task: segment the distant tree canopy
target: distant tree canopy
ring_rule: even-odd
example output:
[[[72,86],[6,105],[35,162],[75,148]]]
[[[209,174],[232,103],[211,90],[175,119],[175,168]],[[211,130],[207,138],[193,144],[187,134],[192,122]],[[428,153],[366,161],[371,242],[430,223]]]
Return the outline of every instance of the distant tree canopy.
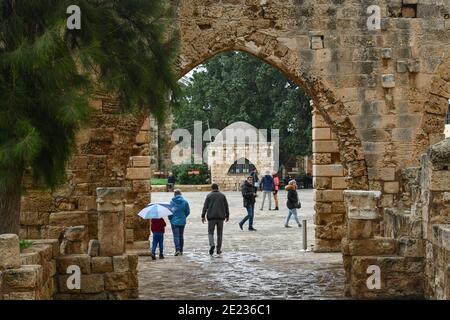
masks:
[[[210,127],[221,130],[230,124],[239,121],[245,121],[260,129],[280,129],[280,164],[291,164],[295,162],[295,157],[299,155],[309,155],[311,151],[311,109],[308,96],[293,82],[276,69],[260,60],[242,52],[229,52],[214,57],[195,70],[191,79],[184,82],[185,97],[180,108],[174,110],[176,128],[187,128],[192,134],[194,121],[204,121],[209,120]]]

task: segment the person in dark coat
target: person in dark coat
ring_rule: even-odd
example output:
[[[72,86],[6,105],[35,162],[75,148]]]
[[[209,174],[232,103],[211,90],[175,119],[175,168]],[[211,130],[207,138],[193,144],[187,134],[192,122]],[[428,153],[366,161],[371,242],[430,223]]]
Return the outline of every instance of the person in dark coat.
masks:
[[[300,204],[297,192],[297,184],[295,180],[291,180],[285,189],[288,193],[287,194],[287,203],[286,203],[288,210],[288,214],[285,221],[285,227],[288,228],[289,226],[289,221],[291,217],[292,215],[296,221],[298,225],[298,228],[302,226],[298,218],[297,213],[297,209],[299,209],[301,205]]]
[[[176,181],[175,177],[174,177],[173,173],[169,173],[168,180],[167,178],[166,192],[170,192],[174,191],[174,189]]]
[[[272,176],[269,171],[267,171],[265,176],[261,179],[260,189],[263,193],[263,197],[261,206],[260,210],[263,210],[264,205],[266,197],[268,197],[269,201],[269,210],[271,210],[272,204],[272,194],[275,189],[274,180]]]
[[[229,218],[229,208],[226,196],[220,192],[218,184],[214,183],[211,185],[212,191],[207,196],[205,200],[202,212],[202,221],[204,224],[207,218],[208,222],[208,235],[210,247],[209,254],[212,256],[216,247],[214,241],[214,231],[217,227],[217,254],[221,254],[223,230],[224,221],[228,222]]]
[[[256,230],[253,226],[254,211],[255,203],[256,193],[253,186],[253,180],[252,176],[249,176],[245,182],[242,188],[243,204],[247,211],[247,215],[243,220],[239,222],[239,226],[241,230],[243,230],[243,226],[247,220],[248,222],[249,220],[249,226],[248,230],[251,231],[256,231]]]
[[[250,174],[250,175],[252,178],[252,183],[254,188],[254,192],[256,195],[259,185],[259,181],[258,174],[256,168],[255,169],[254,168]]]

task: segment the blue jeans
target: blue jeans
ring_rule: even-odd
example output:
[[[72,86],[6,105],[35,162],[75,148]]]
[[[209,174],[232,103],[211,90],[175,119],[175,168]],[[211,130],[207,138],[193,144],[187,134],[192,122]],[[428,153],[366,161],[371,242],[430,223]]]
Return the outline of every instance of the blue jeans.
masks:
[[[249,221],[249,229],[253,229],[253,225],[254,211],[254,205],[255,204],[246,206],[247,211],[247,215],[240,223],[240,225],[244,225],[247,220]]]
[[[300,222],[297,215],[297,209],[295,208],[292,209],[289,209],[289,210],[285,223],[285,225],[288,225],[289,221],[292,215],[299,226]]]
[[[152,254],[155,255],[157,246],[159,245],[159,249],[160,255],[163,255],[163,247],[164,237],[164,233],[153,233],[152,248]]]
[[[173,237],[176,251],[183,252],[184,240],[184,230],[185,226],[171,225],[173,233]]]

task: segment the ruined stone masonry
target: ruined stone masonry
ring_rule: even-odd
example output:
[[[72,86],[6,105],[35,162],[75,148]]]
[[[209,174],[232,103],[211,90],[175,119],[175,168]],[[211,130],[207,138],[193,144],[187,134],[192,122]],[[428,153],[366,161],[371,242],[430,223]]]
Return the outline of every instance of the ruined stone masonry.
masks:
[[[221,51],[240,50],[252,54],[275,67],[300,86],[314,101],[316,214],[316,251],[343,251],[348,278],[347,292],[354,297],[385,297],[421,295],[430,298],[448,298],[448,180],[448,170],[435,159],[449,157],[448,153],[433,150],[443,138],[445,116],[450,96],[450,0],[383,0],[375,2],[381,9],[381,30],[369,30],[367,9],[372,2],[351,0],[341,1],[295,0],[182,0],[173,2],[177,7],[177,22],[181,37],[181,48],[177,65],[180,77]],[[67,251],[85,248],[87,240],[97,240],[100,214],[97,210],[97,188],[128,187],[125,227],[125,240],[146,240],[149,225],[131,218],[138,208],[150,199],[150,187],[146,182],[150,174],[147,158],[134,158],[152,156],[146,149],[141,129],[148,115],[125,116],[119,113],[113,100],[100,94],[91,104],[95,111],[88,128],[81,131],[78,138],[78,152],[67,166],[68,180],[64,186],[51,194],[28,184],[21,216],[21,238],[66,240]],[[344,201],[343,190],[370,191],[378,217],[368,219],[356,214],[351,217]],[[366,264],[380,263],[382,275],[387,271],[393,276],[382,281],[397,288],[380,292],[364,289],[363,276]],[[72,244],[65,229],[82,225],[87,238]],[[413,181],[419,176],[429,182],[418,187]],[[432,145],[426,160],[420,156]],[[360,210],[356,200],[352,213]],[[357,197],[349,193],[345,198]]]
[[[402,169],[402,202],[396,207],[383,207],[380,201],[381,192],[377,191],[358,191],[348,190],[344,191],[347,211],[347,232],[342,244],[347,281],[346,292],[349,296],[360,298],[393,298],[404,297],[409,298],[450,299],[450,138],[430,147],[427,153],[422,156],[421,166]],[[369,289],[366,282],[368,277],[368,266],[379,266],[381,273],[381,288],[377,290]]]

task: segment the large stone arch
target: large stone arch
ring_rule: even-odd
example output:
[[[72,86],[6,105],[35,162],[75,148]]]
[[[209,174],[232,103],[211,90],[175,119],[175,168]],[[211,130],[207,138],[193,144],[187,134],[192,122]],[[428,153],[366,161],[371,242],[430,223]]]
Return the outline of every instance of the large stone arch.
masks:
[[[277,38],[260,32],[251,31],[237,38],[233,35],[235,31],[231,29],[229,35],[220,29],[221,36],[213,37],[211,42],[199,41],[189,38],[182,38],[182,48],[178,61],[179,75],[184,75],[205,61],[221,53],[228,51],[241,51],[250,54],[271,65],[284,74],[302,88],[313,100],[317,110],[331,128],[336,135],[342,159],[342,163],[348,174],[348,187],[354,189],[368,189],[367,169],[365,163],[361,141],[357,136],[356,130],[349,117],[347,110],[342,101],[338,99],[333,89],[333,85],[329,84],[326,79],[302,69],[303,65],[312,63],[302,61],[298,54]]]

